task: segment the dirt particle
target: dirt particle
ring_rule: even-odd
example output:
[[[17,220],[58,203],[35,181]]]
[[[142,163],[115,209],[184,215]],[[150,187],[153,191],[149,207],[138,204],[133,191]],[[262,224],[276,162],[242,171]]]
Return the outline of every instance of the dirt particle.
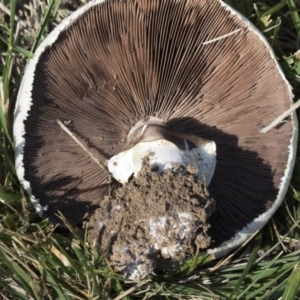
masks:
[[[182,261],[188,256],[192,255],[197,249],[205,249],[211,244],[211,238],[207,233],[209,226],[207,219],[215,209],[215,202],[209,195],[208,191],[203,183],[199,182],[197,177],[198,169],[192,166],[185,167],[175,164],[173,170],[167,170],[160,174],[157,173],[157,167],[150,165],[146,159],[137,177],[133,177],[128,183],[117,189],[111,197],[105,196],[100,207],[91,218],[90,223],[89,241],[92,245],[96,240],[96,247],[106,254],[112,266],[130,280],[142,278],[154,271],[157,264],[166,264],[173,265]]]

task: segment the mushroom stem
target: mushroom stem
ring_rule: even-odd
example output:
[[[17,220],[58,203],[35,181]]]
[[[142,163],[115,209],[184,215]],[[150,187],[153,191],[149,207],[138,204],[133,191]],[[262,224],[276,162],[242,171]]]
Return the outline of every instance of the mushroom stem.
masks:
[[[125,150],[112,157],[108,162],[108,169],[116,180],[123,184],[127,182],[133,173],[135,177],[141,169],[144,157],[149,157],[149,163],[157,166],[159,173],[167,169],[173,169],[179,165],[184,167],[193,166],[198,170],[198,179],[205,182],[208,186],[215,170],[216,160],[216,146],[214,142],[203,139],[196,136],[177,132],[167,127],[161,120],[154,118],[150,118],[145,121],[140,121],[135,124],[129,132],[125,145]]]

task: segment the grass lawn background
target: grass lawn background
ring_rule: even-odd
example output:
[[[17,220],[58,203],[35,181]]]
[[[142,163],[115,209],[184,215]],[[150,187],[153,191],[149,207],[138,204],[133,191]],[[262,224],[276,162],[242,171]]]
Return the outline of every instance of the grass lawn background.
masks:
[[[15,173],[12,134],[12,116],[17,94],[26,63],[44,37],[63,19],[87,1],[80,0],[0,0],[0,96],[1,100],[0,121],[1,130],[0,135],[0,299],[131,299],[300,299],[300,161],[297,155],[296,165],[288,193],[282,205],[265,227],[237,250],[223,258],[218,260],[203,256],[193,258],[185,263],[180,269],[148,278],[136,283],[126,282],[120,275],[115,274],[98,252],[89,248],[86,242],[86,232],[79,234],[78,228],[72,228],[66,223],[68,229],[60,229],[38,218],[33,208],[21,188]],[[267,38],[276,53],[279,62],[292,86],[296,102],[300,97],[300,50],[300,21],[298,11],[300,12],[300,1],[292,0],[262,0],[258,2],[254,0],[228,0],[227,2],[251,20]]]

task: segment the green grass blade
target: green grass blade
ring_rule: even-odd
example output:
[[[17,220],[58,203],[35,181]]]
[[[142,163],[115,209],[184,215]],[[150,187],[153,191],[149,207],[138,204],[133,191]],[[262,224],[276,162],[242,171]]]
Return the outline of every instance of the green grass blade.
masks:
[[[220,295],[219,291],[214,291],[214,293],[211,291],[207,291],[207,289],[204,289],[200,286],[188,284],[170,283],[172,284],[165,284],[166,289],[164,290],[170,292],[167,294],[178,294],[181,296],[187,296],[189,297],[179,298],[171,297],[168,299],[193,299],[193,298],[188,296],[192,295],[197,295],[198,298],[194,298],[195,299],[219,299],[217,298],[211,296],[214,295]],[[220,299],[225,299],[222,295]],[[166,293],[162,293],[163,296]],[[161,298],[164,299],[166,298]]]
[[[209,262],[213,260],[214,258],[214,256],[213,255],[201,254],[203,255],[199,255],[194,258],[188,260],[184,262],[184,264],[177,269],[178,270],[168,272],[168,273],[167,277],[171,277],[180,275],[181,276],[185,276],[189,274],[199,266]]]
[[[265,294],[262,296],[256,299],[257,300],[265,300],[278,299],[282,296],[285,285],[287,280],[284,280],[280,283],[275,285],[272,290],[268,290],[267,297],[267,299]]]
[[[76,244],[72,244],[72,248],[74,251],[80,263],[81,263],[85,270],[89,269],[88,262],[86,257],[82,251],[81,250],[80,246]]]
[[[275,268],[275,270],[271,267],[277,259],[275,257],[274,259],[267,263],[267,265],[262,268],[261,267],[261,272],[251,276],[251,282],[238,297],[237,299],[243,299],[243,297],[248,296],[247,292],[253,288],[255,284],[261,281],[265,278],[270,278],[269,284],[265,284],[262,288],[264,289],[271,285],[274,281],[274,272],[279,272],[279,268]],[[280,273],[279,277],[288,272],[293,267],[295,263],[293,262],[288,264],[284,264],[280,269]],[[260,292],[261,288],[259,291]]]
[[[0,122],[3,131],[9,143],[12,145],[12,140],[8,131],[7,124],[4,112],[4,105],[6,102],[8,98],[9,82],[9,75],[11,67],[12,57],[13,46],[14,36],[14,18],[15,14],[16,0],[11,0],[10,3],[10,19],[9,38],[6,57],[5,62],[3,73],[3,99],[1,99]]]
[[[29,58],[33,58],[33,53],[19,46],[15,45],[13,45],[13,50],[22,54],[26,57]],[[8,41],[6,41],[4,37],[1,34],[0,36],[0,40],[6,44],[9,45]]]
[[[18,279],[24,289],[30,296],[34,296],[34,294],[31,287],[29,283],[31,280],[31,279],[25,271],[17,264],[7,257],[7,256],[4,251],[0,248],[0,257],[2,261],[13,273]]]
[[[273,48],[276,42],[277,44],[277,40],[279,31],[281,24],[281,19],[279,16],[276,20],[276,23],[274,27],[274,32],[273,34],[271,44]]]
[[[276,29],[278,31],[279,30],[278,26],[280,26],[280,21],[278,25],[277,23],[273,26],[269,27],[265,30],[262,32],[266,33],[272,31],[273,29],[275,33]]]
[[[8,152],[7,151],[7,150],[2,143],[1,139],[0,142],[0,149],[5,158],[5,160],[8,164],[11,172],[15,175],[16,175],[16,173],[15,166]],[[2,110],[0,113],[0,114],[3,118],[4,120],[2,121],[6,122],[5,119],[3,112]]]
[[[281,1],[279,3],[272,7],[264,13],[263,13],[262,17],[269,16],[267,15],[272,15],[278,12],[279,11],[287,4],[285,0]]]
[[[97,295],[101,296],[101,292],[98,286],[96,278],[92,268],[89,266],[89,262],[85,254],[82,250],[81,247],[76,244],[72,244],[72,248],[74,251],[77,257],[82,265],[83,270],[84,269],[86,276],[85,274],[86,279],[85,280],[88,286],[89,285],[90,285],[90,289],[92,289],[96,290]]]
[[[78,277],[83,279],[84,277],[83,269],[78,265],[74,261],[69,255],[69,253],[62,247],[63,245],[63,243],[58,241],[58,240],[53,237],[52,236],[52,241],[55,246],[67,260],[68,261],[64,262],[64,265],[69,267],[72,271],[71,273],[74,272],[73,274],[76,274]],[[72,275],[71,276],[72,278]]]
[[[291,300],[296,299],[296,297],[300,290],[299,291],[300,279],[300,264],[296,264],[288,280],[287,285],[284,291],[282,298],[282,300]]]
[[[14,194],[5,192],[5,191],[1,186],[0,189],[0,201],[5,203],[9,203],[20,202],[22,197],[21,194]]]
[[[55,3],[55,5],[53,9],[52,14],[51,16],[54,17],[56,15],[61,4],[61,0],[56,0]]]
[[[51,16],[51,12],[54,6],[55,6],[56,0],[51,0],[49,4],[48,5],[47,10],[46,10],[44,18],[40,27],[38,31],[32,47],[31,50],[31,51],[33,54],[36,50],[42,38],[44,32],[46,28],[49,21],[49,19]]]
[[[256,259],[258,252],[260,248],[261,243],[262,239],[261,234],[260,232],[255,239],[254,244],[253,250],[251,254],[247,264],[240,277],[238,280],[236,285],[229,298],[231,300],[239,288],[241,284],[244,280],[245,278],[248,274]]]
[[[5,136],[11,145],[12,145],[12,140],[8,131],[6,120],[4,114],[3,107],[1,104],[0,109],[0,121],[1,127],[5,135]],[[5,85],[3,81],[3,89]],[[4,99],[1,100],[4,101]]]
[[[250,14],[249,9],[248,2],[246,1],[242,1],[242,12],[244,16],[249,17]]]
[[[286,0],[287,3],[290,10],[294,26],[296,30],[298,38],[299,36],[300,38],[300,20],[296,5],[295,4],[294,0]]]
[[[274,278],[270,278],[269,281],[268,281],[261,285],[261,287],[259,288],[254,289],[254,291],[250,293],[245,294],[244,298],[239,298],[237,299],[241,299],[250,300],[255,299],[256,296],[260,294],[267,294],[267,290],[268,291],[270,286],[275,285],[275,287],[277,283],[280,278],[285,278],[287,273],[290,271],[288,270],[286,270],[286,271],[280,274],[276,277]]]
[[[4,100],[3,98],[4,104],[7,100],[8,96],[8,91],[9,83],[8,85],[9,78],[9,74],[11,63],[13,46],[14,38],[14,22],[15,22],[14,18],[15,14],[16,0],[11,0],[10,3],[10,19],[9,36],[7,53],[3,75],[3,90]]]
[[[65,300],[69,300],[69,298],[65,296],[65,294],[57,280],[55,278],[55,274],[54,274],[45,268],[47,266],[43,265],[43,270],[42,268],[41,272],[48,283],[52,285],[50,286],[56,291],[58,298],[54,298],[56,299]]]
[[[112,282],[112,284],[114,288],[118,295],[122,295],[124,293],[124,289],[123,289],[122,285],[118,279],[114,279]],[[126,296],[122,297],[122,300],[130,300],[130,298]]]

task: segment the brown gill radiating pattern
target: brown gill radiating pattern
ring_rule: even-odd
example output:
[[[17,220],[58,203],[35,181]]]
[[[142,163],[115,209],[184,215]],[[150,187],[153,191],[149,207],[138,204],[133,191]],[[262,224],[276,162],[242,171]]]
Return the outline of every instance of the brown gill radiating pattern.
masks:
[[[88,146],[94,155],[103,162],[119,152],[130,128],[137,121],[147,116],[155,116],[164,120],[173,128],[215,141],[217,145],[217,165],[214,177],[209,189],[217,203],[217,212],[211,217],[212,233],[216,244],[228,239],[272,204],[277,194],[277,189],[288,159],[288,146],[291,136],[292,128],[290,120],[264,135],[258,131],[290,106],[289,92],[268,49],[255,33],[216,1],[168,0],[134,1],[111,0],[93,7],[86,12],[58,37],[57,41],[42,54],[35,73],[34,86],[32,92],[33,104],[26,122],[25,169],[25,179],[31,183],[33,193],[43,205],[50,205],[44,216],[56,222],[55,212],[60,209],[72,224],[80,222],[85,214],[93,212],[107,189],[105,172],[58,126],[56,119],[64,121],[68,128]],[[203,43],[238,29],[242,30],[222,40],[208,44]]]

